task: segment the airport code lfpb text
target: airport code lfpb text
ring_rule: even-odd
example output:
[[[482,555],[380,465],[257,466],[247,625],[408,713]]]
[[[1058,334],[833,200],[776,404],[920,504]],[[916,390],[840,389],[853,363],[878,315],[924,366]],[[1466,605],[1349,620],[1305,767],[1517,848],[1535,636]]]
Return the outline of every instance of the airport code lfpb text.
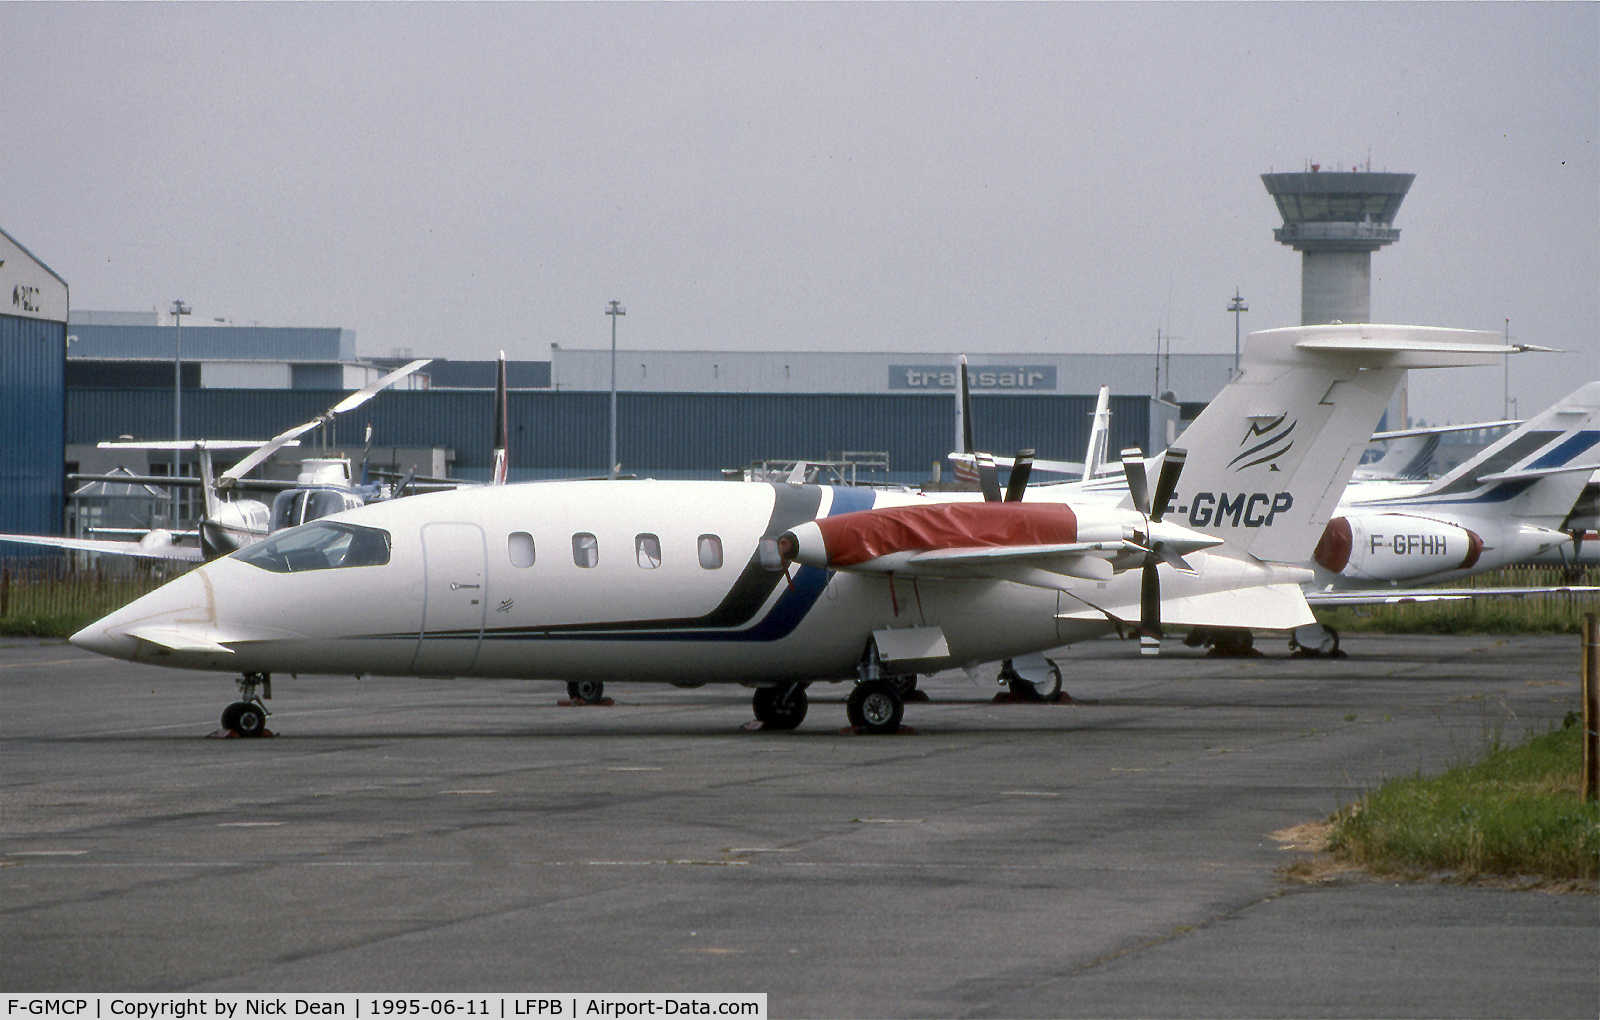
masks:
[[[236,1020],[259,1017],[344,1017],[353,1020],[409,1017],[491,1018],[495,1020],[655,1017],[736,1017],[765,1020],[767,994],[677,993],[496,994],[432,996],[348,994],[178,996],[150,995],[13,996],[6,1000],[6,1018],[63,1018],[89,1020],[189,1020],[196,1017]]]

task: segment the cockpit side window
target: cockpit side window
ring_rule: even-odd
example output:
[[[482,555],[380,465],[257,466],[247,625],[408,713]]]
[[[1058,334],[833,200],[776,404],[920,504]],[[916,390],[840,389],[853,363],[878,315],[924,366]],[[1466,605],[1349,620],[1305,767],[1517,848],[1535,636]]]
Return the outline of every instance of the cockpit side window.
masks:
[[[381,529],[330,522],[322,522],[288,530],[247,547],[234,555],[239,560],[268,571],[280,573],[384,565],[390,562],[391,535]]]

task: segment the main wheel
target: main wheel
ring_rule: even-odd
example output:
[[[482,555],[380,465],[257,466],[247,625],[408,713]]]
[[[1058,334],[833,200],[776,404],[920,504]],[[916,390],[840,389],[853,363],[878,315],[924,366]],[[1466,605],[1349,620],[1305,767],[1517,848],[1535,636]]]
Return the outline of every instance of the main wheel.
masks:
[[[1251,654],[1253,650],[1253,633],[1247,628],[1218,628],[1212,631],[1212,653],[1221,656],[1243,656]]]
[[[604,697],[604,683],[596,680],[567,682],[567,691],[570,699],[577,702],[598,703]]]
[[[902,699],[891,683],[884,680],[871,680],[858,683],[847,700],[847,717],[852,725],[872,734],[897,733],[903,717],[904,705]]]
[[[1042,702],[1050,701],[1059,695],[1062,685],[1062,674],[1058,665],[1052,660],[1047,660],[1049,667],[1049,678],[1044,684],[1037,684],[1019,675],[1013,670],[1007,682],[1010,693],[1017,698],[1024,700]]]
[[[1323,624],[1322,631],[1322,637],[1318,645],[1318,652],[1325,656],[1330,656],[1339,651],[1340,643],[1338,632],[1333,628]]]
[[[755,717],[770,729],[793,730],[804,720],[808,707],[808,696],[804,684],[793,683],[771,687],[756,688],[752,700]]]
[[[259,737],[264,733],[266,712],[257,703],[240,701],[230,705],[223,711],[222,720],[223,728],[231,730],[243,737]]]

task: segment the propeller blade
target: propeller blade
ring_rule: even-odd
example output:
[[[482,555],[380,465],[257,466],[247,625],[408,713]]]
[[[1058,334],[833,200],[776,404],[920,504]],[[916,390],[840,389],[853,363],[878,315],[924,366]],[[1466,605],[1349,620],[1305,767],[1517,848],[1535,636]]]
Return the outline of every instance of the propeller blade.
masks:
[[[1186,450],[1179,448],[1169,448],[1164,458],[1158,478],[1150,516],[1152,521],[1160,522],[1168,509],[1186,460]]]
[[[1161,603],[1159,578],[1157,572],[1158,558],[1151,556],[1146,558],[1141,575],[1140,612],[1140,628],[1142,634],[1158,638],[1161,636],[1160,604]]]
[[[1130,493],[1135,509],[1148,516],[1150,511],[1149,491],[1146,470],[1141,450],[1135,447],[1123,449],[1120,455],[1124,472],[1127,479]]]
[[[1005,502],[1019,502],[1023,499],[1029,477],[1031,473],[1035,451],[1030,448],[1017,451],[1009,478],[1004,498]]]
[[[986,502],[1002,502],[1002,495],[998,480],[997,469],[992,458],[987,454],[980,453],[975,455],[980,485]]]

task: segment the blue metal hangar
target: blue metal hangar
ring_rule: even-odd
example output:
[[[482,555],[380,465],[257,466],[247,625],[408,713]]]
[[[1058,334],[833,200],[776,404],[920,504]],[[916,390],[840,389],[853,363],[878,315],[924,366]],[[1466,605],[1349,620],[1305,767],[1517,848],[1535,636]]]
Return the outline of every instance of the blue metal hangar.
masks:
[[[0,315],[0,532],[57,533],[61,525],[64,481],[64,381],[69,300],[67,283],[4,231],[0,230]]]
[[[617,352],[618,458],[626,474],[666,478],[715,478],[761,461],[829,461],[865,453],[877,468],[859,481],[924,483],[956,446],[956,355],[945,353],[767,352],[622,350]],[[181,328],[183,437],[262,440],[315,417],[352,390],[411,357],[358,359],[351,331],[338,329],[290,329],[175,323],[166,314],[87,312],[73,314],[67,378],[68,462],[87,473],[110,470],[95,442],[127,436],[151,441],[172,438],[174,363]],[[1026,446],[1051,459],[1081,461],[1099,385],[1112,388],[1112,448],[1162,449],[1177,432],[1184,410],[1209,400],[1230,378],[1232,355],[1154,354],[1135,355],[1028,353],[969,357],[976,444],[1004,458]],[[371,424],[373,458],[424,474],[486,479],[491,464],[494,362],[437,360],[395,390],[384,392],[341,421],[328,441],[359,458],[366,426]],[[515,360],[508,364],[512,479],[605,475],[609,436],[610,350],[549,345],[549,360]],[[420,464],[377,454],[416,450]],[[122,466],[161,471],[156,460]]]

